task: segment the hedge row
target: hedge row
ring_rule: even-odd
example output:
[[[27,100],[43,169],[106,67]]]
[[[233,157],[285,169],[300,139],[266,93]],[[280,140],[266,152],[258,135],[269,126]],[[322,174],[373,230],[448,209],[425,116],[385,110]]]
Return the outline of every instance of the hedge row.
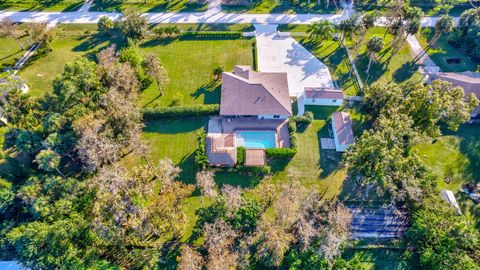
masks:
[[[206,149],[206,136],[207,136],[205,132],[203,132],[199,134],[197,138],[198,146],[197,150],[195,152],[195,162],[199,168],[204,170],[205,169],[209,167],[208,156],[207,158]]]
[[[296,134],[297,129],[296,122],[294,121],[289,121],[288,124],[290,139],[290,143],[291,147],[289,148],[297,150],[298,146],[298,144]]]
[[[207,105],[190,105],[182,106],[166,107],[162,107],[148,108],[142,109],[143,116],[145,120],[151,120],[161,118],[165,118],[170,117],[175,118],[188,117],[192,117],[208,115],[214,115],[219,114],[220,106],[217,104],[209,104]]]
[[[287,160],[293,158],[297,152],[297,150],[296,149],[288,148],[270,148],[266,149],[266,154],[268,158],[278,159],[282,159]]]
[[[197,31],[193,32],[186,32],[182,34],[182,38],[187,39],[237,39],[242,37],[242,33],[240,32],[226,31]]]

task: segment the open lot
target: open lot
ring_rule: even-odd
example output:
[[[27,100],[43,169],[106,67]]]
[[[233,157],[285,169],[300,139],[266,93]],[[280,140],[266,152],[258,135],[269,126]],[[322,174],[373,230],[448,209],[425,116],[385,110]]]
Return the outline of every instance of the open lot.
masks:
[[[387,34],[384,40],[385,42],[385,48],[376,56],[376,61],[372,62],[369,74],[365,73],[368,66],[369,56],[366,52],[366,42],[374,36],[378,36],[383,37],[386,28],[379,27],[375,27],[368,30],[365,39],[365,43],[359,51],[357,58],[356,65],[363,82],[367,84],[380,83],[389,83],[393,82],[398,84],[409,82],[418,83],[422,81],[422,76],[418,71],[418,64],[413,62],[412,61],[414,57],[411,53],[409,45],[405,42],[398,52],[392,56],[392,49],[389,44],[392,38],[391,34]],[[353,42],[348,42],[350,47]]]
[[[470,58],[469,56],[464,54],[459,50],[453,46],[448,43],[448,34],[443,34],[439,39],[433,48],[429,48],[427,52],[428,54],[435,63],[435,64],[439,66],[443,72],[452,72],[475,71],[477,70],[477,67],[480,63],[477,63]],[[423,48],[427,48],[429,42],[433,36],[435,32],[433,28],[424,28],[418,36],[417,34],[417,39],[418,39]],[[454,59],[459,59],[460,63],[449,63],[448,61]]]
[[[40,0],[42,1],[34,0],[2,0],[0,3],[0,10],[4,9],[20,11],[73,11],[79,9],[82,5],[84,1],[82,0]]]
[[[174,1],[164,0],[151,0],[147,1],[141,0],[100,0],[94,2],[90,10],[93,11],[122,11],[120,10],[131,8],[141,12],[159,12],[163,11],[176,12],[194,12],[205,11],[207,7],[206,2],[202,3],[198,3],[202,1],[175,0]]]
[[[170,106],[173,96],[180,96],[185,104],[219,103],[219,83],[213,83],[213,69],[219,65],[227,71],[232,69],[237,64],[252,65],[253,61],[252,47],[254,39],[218,40],[189,40],[173,39],[169,40],[152,38],[146,40],[138,46],[143,54],[157,54],[167,70],[170,82],[166,87],[164,96],[159,97],[159,92],[154,83],[141,94],[140,106]],[[59,25],[57,37],[51,44],[53,51],[33,56],[22,69],[18,75],[27,80],[31,90],[30,95],[38,97],[51,90],[52,81],[62,73],[65,63],[72,61],[77,57],[83,56],[94,59],[96,53],[112,44],[120,44],[121,40],[107,36],[100,35],[96,32],[97,26],[93,25]],[[12,39],[7,41],[5,53],[0,53],[0,59],[5,58],[0,63],[7,65],[15,63],[15,59],[23,55],[14,48],[19,48]],[[217,25],[188,25],[186,29],[199,29],[203,30],[218,29]],[[226,25],[227,29],[244,29],[250,25],[230,26]],[[4,46],[3,42],[0,47]]]

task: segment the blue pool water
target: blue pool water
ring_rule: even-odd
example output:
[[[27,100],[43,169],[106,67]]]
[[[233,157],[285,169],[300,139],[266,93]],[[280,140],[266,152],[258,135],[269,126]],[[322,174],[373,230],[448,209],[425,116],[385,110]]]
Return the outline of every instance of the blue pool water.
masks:
[[[246,148],[276,148],[276,131],[236,131],[236,146],[242,146]]]

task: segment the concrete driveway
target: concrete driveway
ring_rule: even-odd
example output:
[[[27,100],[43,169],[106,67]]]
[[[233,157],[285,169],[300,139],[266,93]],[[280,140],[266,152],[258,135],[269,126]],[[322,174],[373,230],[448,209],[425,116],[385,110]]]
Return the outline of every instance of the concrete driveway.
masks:
[[[326,87],[333,88],[334,86],[328,67],[319,60],[287,33],[277,34],[277,25],[255,25],[257,46],[258,67],[259,71],[266,72],[287,72],[290,96],[296,97],[303,93],[305,87]]]

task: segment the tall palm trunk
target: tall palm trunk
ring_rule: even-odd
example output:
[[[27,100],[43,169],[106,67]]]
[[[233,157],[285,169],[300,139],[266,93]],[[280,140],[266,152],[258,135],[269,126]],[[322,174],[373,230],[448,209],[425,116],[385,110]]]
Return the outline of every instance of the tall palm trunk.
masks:
[[[371,67],[371,65],[374,55],[373,51],[370,55],[369,63],[367,68],[366,73],[368,74]]]

